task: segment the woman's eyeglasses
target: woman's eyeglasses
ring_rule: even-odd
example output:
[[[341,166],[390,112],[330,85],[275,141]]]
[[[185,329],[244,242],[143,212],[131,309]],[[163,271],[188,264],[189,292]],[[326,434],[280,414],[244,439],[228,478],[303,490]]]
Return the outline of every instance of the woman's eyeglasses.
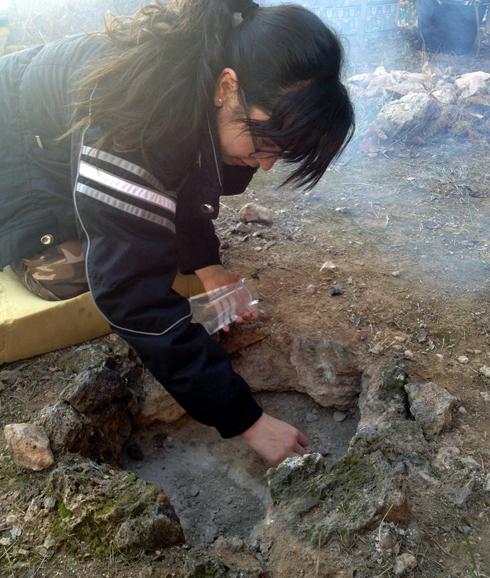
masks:
[[[275,158],[282,158],[283,151],[279,148],[272,150],[261,149],[259,145],[257,137],[254,135],[252,129],[250,132],[253,144],[255,151],[247,156],[252,159],[261,160]],[[247,120],[251,124],[252,122],[248,113],[248,104],[243,89],[239,86],[240,93],[244,108],[245,113]]]

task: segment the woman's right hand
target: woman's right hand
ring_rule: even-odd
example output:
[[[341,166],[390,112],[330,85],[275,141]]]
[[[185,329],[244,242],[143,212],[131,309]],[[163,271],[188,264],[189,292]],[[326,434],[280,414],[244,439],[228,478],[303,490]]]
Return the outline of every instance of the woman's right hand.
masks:
[[[309,439],[296,428],[287,423],[277,419],[265,413],[248,429],[240,435],[248,445],[273,466],[279,465],[285,458],[301,456],[307,453],[306,449],[309,444]]]

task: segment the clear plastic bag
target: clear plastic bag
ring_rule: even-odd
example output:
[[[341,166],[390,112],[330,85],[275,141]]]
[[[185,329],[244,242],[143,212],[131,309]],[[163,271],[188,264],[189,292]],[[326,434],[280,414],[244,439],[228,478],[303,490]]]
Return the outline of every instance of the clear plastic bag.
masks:
[[[244,314],[257,312],[258,300],[249,287],[245,284],[245,280],[242,279],[235,283],[220,287],[210,292],[197,295],[190,298],[189,300],[193,317],[191,322],[202,324],[210,335],[235,321],[239,317],[243,316]]]

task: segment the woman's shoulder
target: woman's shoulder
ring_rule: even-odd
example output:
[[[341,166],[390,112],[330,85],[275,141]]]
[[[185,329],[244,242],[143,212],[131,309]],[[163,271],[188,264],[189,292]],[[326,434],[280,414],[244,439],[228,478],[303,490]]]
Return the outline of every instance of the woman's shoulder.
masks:
[[[69,35],[68,36],[48,43],[42,46],[38,52],[35,59],[35,63],[41,65],[59,66],[72,68],[89,63],[90,61],[103,55],[107,50],[108,45],[106,39],[101,35],[82,34]]]

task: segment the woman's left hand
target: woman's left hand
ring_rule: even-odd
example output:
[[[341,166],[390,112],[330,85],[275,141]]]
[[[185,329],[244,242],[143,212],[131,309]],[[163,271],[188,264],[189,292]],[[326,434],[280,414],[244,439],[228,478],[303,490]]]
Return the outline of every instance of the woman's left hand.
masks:
[[[196,271],[196,273],[204,287],[205,292],[209,292],[220,287],[234,283],[240,280],[241,276],[240,275],[227,270],[221,265],[212,265]]]
[[[223,286],[238,282],[242,276],[227,270],[221,265],[213,265],[211,266],[194,271],[203,285],[206,293]],[[245,321],[250,321],[258,318],[258,314],[255,312],[248,312],[235,319],[235,323],[241,323]],[[230,328],[228,325],[222,328],[225,332],[229,332]]]

